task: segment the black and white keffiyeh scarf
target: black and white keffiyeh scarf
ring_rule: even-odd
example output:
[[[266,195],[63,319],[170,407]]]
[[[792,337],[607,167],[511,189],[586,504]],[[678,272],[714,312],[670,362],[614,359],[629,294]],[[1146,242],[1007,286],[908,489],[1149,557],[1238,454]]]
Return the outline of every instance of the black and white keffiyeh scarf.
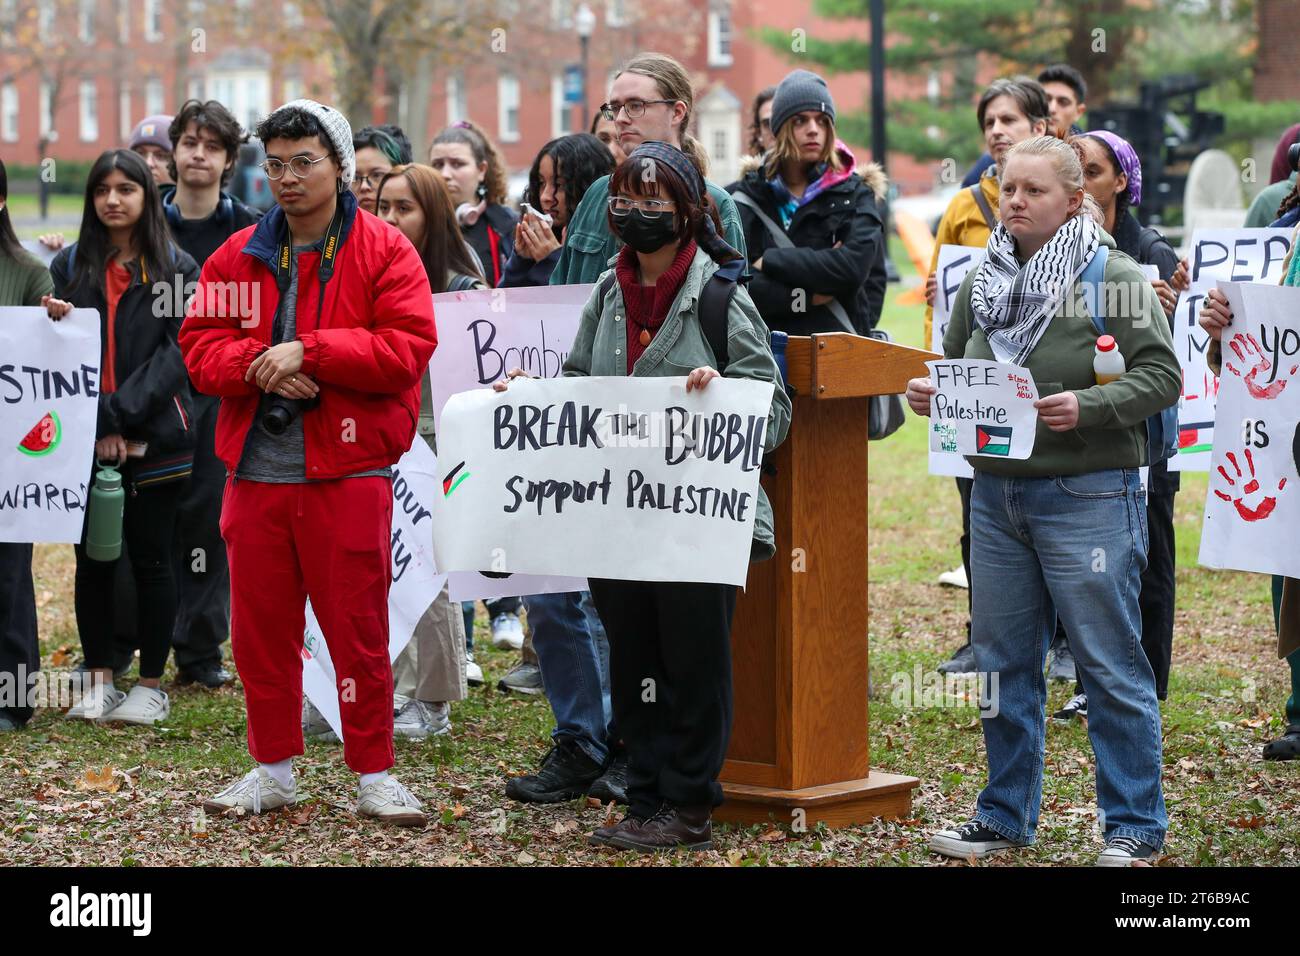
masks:
[[[996,359],[1001,362],[1022,365],[1043,335],[1049,322],[1097,250],[1099,243],[1099,228],[1089,215],[1076,215],[1064,223],[1050,240],[1022,266],[1016,256],[1015,240],[1000,222],[987,243],[985,258],[972,281],[971,306],[975,321],[984,332]]]

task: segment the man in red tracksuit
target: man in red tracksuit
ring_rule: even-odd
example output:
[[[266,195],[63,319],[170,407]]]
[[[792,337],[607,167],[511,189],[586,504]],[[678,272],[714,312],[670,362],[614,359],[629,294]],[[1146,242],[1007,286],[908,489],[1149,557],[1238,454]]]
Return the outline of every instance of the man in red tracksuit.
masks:
[[[423,825],[421,804],[388,772],[394,762],[388,615],[392,499],[391,466],[411,445],[418,415],[420,378],[437,343],[427,275],[416,251],[398,230],[359,209],[349,187],[355,168],[350,125],[337,111],[309,100],[296,100],[274,111],[255,131],[267,150],[265,168],[277,203],[260,222],[233,235],[207,260],[179,337],[186,364],[197,390],[221,397],[215,449],[228,470],[220,524],[230,563],[233,653],[246,695],[249,749],[259,766],[203,805],[209,812],[270,810],[296,801],[291,758],[302,753],[302,657],[305,601],[310,598],[337,672],[345,761],[360,777],[357,812],[394,824]]]

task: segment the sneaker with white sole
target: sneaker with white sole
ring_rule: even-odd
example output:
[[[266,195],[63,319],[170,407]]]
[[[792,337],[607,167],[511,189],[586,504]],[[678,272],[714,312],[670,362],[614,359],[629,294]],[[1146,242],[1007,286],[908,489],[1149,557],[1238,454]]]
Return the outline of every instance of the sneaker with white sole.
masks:
[[[126,700],[127,695],[109,683],[96,680],[91,685],[89,690],[63,715],[70,719],[99,720]]]
[[[123,702],[97,719],[101,722],[124,723],[151,726],[166,719],[170,713],[170,704],[168,695],[160,689],[137,684],[125,697]]]
[[[528,695],[544,695],[545,691],[540,667],[536,664],[525,661],[519,661],[497,684],[498,689],[504,693],[513,692]]]
[[[393,729],[394,735],[412,739],[422,739],[431,736],[445,735],[450,733],[449,704],[445,702],[435,703],[424,702],[408,697],[401,705],[395,716]]]
[[[1069,722],[1077,717],[1086,720],[1088,712],[1087,705],[1087,696],[1083,692],[1075,695],[1059,710],[1052,714],[1052,720],[1059,722]]]
[[[472,653],[467,652],[466,665],[466,680],[468,685],[475,686],[482,686],[484,683],[484,675],[480,665],[475,660]]]
[[[525,638],[522,624],[516,614],[510,613],[503,613],[495,617],[492,622],[492,643],[494,648],[518,650],[522,649]]]
[[[419,801],[395,778],[390,776],[358,788],[357,811],[360,815],[372,817],[384,823],[398,826],[421,827],[425,825],[426,819]]]
[[[302,723],[303,735],[308,739],[320,742],[333,743],[340,743],[340,739],[323,715],[305,695],[303,699]]]
[[[969,589],[969,583],[967,574],[964,566],[959,566],[952,570],[941,573],[938,578],[938,582],[941,586],[945,586],[963,589]]]
[[[1128,836],[1119,836],[1111,839],[1097,859],[1097,867],[1128,867],[1138,863],[1154,863],[1160,854],[1158,850],[1136,838]]]
[[[258,814],[292,805],[296,802],[296,781],[291,780],[287,788],[276,781],[263,767],[258,766],[215,796],[204,802],[203,808],[206,813],[220,814],[230,810],[242,808],[245,812]]]
[[[992,853],[1006,849],[1017,848],[1023,845],[1007,838],[979,822],[972,820],[950,829],[941,830],[932,834],[928,847],[931,851],[947,856],[961,859],[982,858]]]

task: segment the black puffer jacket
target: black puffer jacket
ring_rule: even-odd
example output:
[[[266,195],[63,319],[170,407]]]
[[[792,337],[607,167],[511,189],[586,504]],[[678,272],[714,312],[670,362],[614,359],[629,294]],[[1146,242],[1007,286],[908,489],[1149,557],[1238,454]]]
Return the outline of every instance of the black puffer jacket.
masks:
[[[853,155],[841,145],[840,156],[850,174],[796,210],[785,233],[796,248],[778,249],[769,231],[750,207],[738,202],[750,264],[762,258],[762,270],[756,270],[747,289],[769,328],[796,335],[845,330],[827,306],[813,305],[814,294],[831,294],[842,305],[858,334],[865,334],[878,323],[886,290],[885,245],[880,208],[887,181],[878,163],[854,171]],[[760,167],[747,172],[731,191],[749,196],[778,227],[781,223],[773,190]]]
[[[119,433],[126,439],[149,442],[146,460],[188,451],[196,444],[192,425],[193,405],[189,379],[177,341],[188,298],[198,280],[199,270],[192,257],[172,243],[174,263],[161,274],[154,275],[149,265],[143,275],[138,259],[127,266],[132,278],[118,303],[114,320],[116,391],[99,394],[96,439]],[[101,343],[107,335],[107,304],[105,291],[90,289],[84,283],[72,286],[77,246],[75,242],[57,254],[50,267],[56,297],[70,302],[78,308],[95,308],[100,315]]]

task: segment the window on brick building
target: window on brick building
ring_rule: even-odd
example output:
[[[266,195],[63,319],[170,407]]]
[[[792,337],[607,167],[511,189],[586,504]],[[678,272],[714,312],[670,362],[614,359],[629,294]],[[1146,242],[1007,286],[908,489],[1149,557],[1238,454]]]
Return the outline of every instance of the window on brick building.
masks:
[[[17,142],[19,135],[19,101],[17,89],[12,81],[4,83],[0,90],[0,134],[6,142]]]
[[[503,142],[517,142],[520,137],[519,119],[520,89],[517,78],[509,74],[502,74],[498,81],[498,138]]]
[[[145,37],[149,42],[156,42],[162,39],[162,0],[144,0],[144,13],[143,18]]]
[[[78,37],[83,44],[93,44],[95,40],[96,0],[80,0],[78,10]]]
[[[466,120],[468,116],[467,94],[465,81],[463,75],[454,72],[446,78],[446,126]]]
[[[82,80],[79,85],[79,131],[80,139],[84,142],[95,142],[99,137],[97,90],[94,80]]]
[[[119,140],[127,141],[134,124],[132,116],[131,94],[130,85],[123,81],[119,87],[118,96]]]
[[[709,66],[724,67],[732,65],[732,28],[730,3],[723,0],[712,0],[708,15],[708,50]]]
[[[165,92],[162,80],[153,76],[146,81],[145,90],[145,115],[157,115],[165,112]]]

